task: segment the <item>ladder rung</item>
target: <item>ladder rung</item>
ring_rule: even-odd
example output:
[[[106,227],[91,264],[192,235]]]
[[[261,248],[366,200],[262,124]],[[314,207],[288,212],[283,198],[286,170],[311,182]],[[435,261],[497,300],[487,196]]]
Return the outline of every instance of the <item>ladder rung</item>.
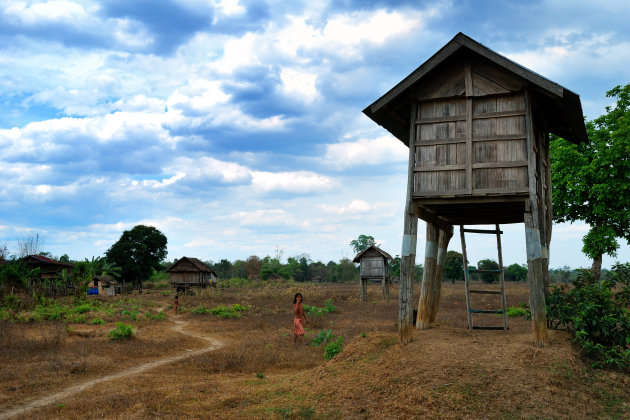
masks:
[[[473,326],[473,329],[488,330],[502,330],[506,329],[504,327],[494,326]],[[506,328],[509,329],[509,328],[510,327]]]
[[[475,290],[471,289],[470,291],[469,289],[469,293],[487,294],[501,294],[501,291],[480,290]]]
[[[471,233],[490,234],[495,234],[500,233],[498,234],[502,234],[504,233],[500,230],[496,230],[474,229],[463,229],[463,232],[467,233]]]
[[[502,270],[497,270],[489,269],[491,270],[479,269],[470,269],[469,267],[468,272],[471,273],[501,273]]]
[[[473,313],[492,314],[501,314],[505,312],[502,310],[488,310],[474,309],[470,309],[469,313]]]

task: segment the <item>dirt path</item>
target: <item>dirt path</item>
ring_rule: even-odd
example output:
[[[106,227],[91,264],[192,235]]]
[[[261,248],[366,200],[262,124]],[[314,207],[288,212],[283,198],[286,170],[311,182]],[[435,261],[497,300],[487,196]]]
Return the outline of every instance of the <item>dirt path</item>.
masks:
[[[183,329],[189,323],[176,319],[174,321],[175,325],[171,329],[180,333],[207,341],[209,345],[200,349],[194,350],[187,350],[186,352],[160,359],[129,369],[69,387],[61,391],[52,394],[37,398],[25,404],[0,413],[0,419],[6,419],[21,414],[23,414],[31,410],[55,403],[97,384],[130,376],[150,370],[154,368],[192,356],[215,350],[223,346],[225,343],[217,339],[188,332]]]

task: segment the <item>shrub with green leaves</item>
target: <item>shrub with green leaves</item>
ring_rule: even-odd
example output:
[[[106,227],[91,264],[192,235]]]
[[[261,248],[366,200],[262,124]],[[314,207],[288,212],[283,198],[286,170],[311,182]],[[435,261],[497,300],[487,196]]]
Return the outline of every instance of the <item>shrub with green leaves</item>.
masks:
[[[131,325],[125,324],[121,322],[117,322],[117,328],[110,331],[107,335],[110,339],[114,340],[127,339],[133,337],[133,326]]]
[[[315,306],[304,305],[304,309],[306,313],[313,317],[322,316],[328,313],[332,313],[337,309],[332,303],[332,299],[326,300],[323,308],[319,308]]]
[[[156,320],[165,320],[167,315],[162,312],[150,312],[152,311],[148,312],[144,315],[149,319]]]
[[[336,340],[332,341],[329,341],[326,345],[324,349],[324,357],[326,360],[330,360],[334,357],[341,352],[344,344],[344,340],[342,336],[338,336]]]
[[[311,344],[313,346],[317,346],[323,343],[327,343],[329,341],[334,337],[332,334],[332,329],[328,329],[330,330],[322,330],[312,339]]]
[[[121,312],[122,315],[131,320],[136,321],[139,312],[136,310],[130,311],[126,309],[123,309]]]
[[[616,286],[620,275],[619,264],[613,267],[614,274],[602,281],[597,281],[589,271],[583,270],[573,282],[572,289],[564,285],[553,287],[548,299],[548,320],[552,327],[566,327],[583,350],[584,354],[593,361],[593,367],[607,367],[622,370],[630,370],[630,311],[624,307],[623,297],[627,291],[628,284],[621,284],[621,291]]]
[[[246,306],[239,304],[234,304],[230,306],[220,306],[213,308],[206,308],[202,306],[195,308],[190,310],[191,313],[203,315],[204,314],[208,314],[220,317],[226,319],[239,319],[243,317],[251,308],[250,306]]]
[[[508,317],[524,317],[527,319],[531,319],[531,312],[529,309],[528,305],[524,303],[521,303],[519,307],[508,307],[506,311]]]
[[[106,322],[100,318],[93,318],[95,319],[91,319],[88,323],[90,325],[102,325],[106,324]]]

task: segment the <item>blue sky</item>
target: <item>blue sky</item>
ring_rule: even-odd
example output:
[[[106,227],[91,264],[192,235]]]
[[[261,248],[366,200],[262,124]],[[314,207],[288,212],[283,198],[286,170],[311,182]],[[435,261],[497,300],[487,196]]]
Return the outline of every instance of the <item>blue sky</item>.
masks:
[[[186,255],[213,261],[271,255],[282,249],[285,257],[303,254],[324,262],[354,255],[348,243],[361,234],[372,235],[391,255],[400,254],[408,158],[405,147],[361,112],[461,31],[479,42],[579,94],[587,119],[598,117],[610,103],[604,93],[616,85],[630,83],[630,4],[626,1],[285,1],[206,0],[0,1],[0,244],[16,252],[16,241],[38,233],[47,252],[79,259],[102,255],[125,231],[140,223],[155,226],[168,236],[168,260]],[[591,266],[581,251],[581,238],[589,228],[582,224],[554,226],[550,266]],[[526,263],[524,226],[504,226],[504,263]],[[470,262],[497,257],[494,241],[476,237],[468,246]],[[418,255],[424,255],[424,227],[420,223]],[[624,244],[616,259],[630,261],[630,249]],[[461,250],[456,236],[450,249]],[[616,260],[604,257],[605,268]]]

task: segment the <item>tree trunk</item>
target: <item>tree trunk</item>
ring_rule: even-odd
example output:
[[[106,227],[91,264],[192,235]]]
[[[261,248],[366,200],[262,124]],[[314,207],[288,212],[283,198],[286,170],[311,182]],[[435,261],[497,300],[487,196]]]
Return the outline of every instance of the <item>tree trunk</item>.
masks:
[[[602,256],[602,254],[597,254],[593,260],[592,266],[591,268],[591,272],[595,280],[599,280],[601,276]]]

